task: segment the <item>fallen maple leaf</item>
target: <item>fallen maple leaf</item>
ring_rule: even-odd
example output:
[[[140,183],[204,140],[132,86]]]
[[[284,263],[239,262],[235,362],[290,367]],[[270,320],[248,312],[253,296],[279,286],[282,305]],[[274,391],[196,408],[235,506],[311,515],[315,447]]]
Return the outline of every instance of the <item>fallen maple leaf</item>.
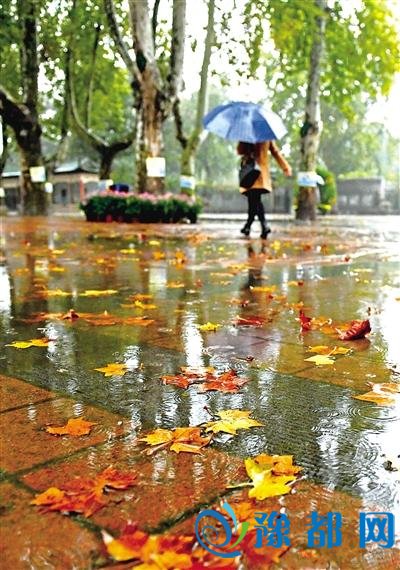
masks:
[[[252,481],[253,487],[249,492],[249,498],[255,497],[258,501],[269,497],[277,496],[289,493],[291,488],[288,484],[296,479],[296,475],[302,468],[293,465],[292,460],[292,456],[270,456],[265,454],[261,454],[253,459],[249,458],[244,461],[247,473]]]
[[[273,293],[275,292],[277,288],[276,285],[271,285],[273,286],[250,286],[250,290],[253,292],[258,292]]]
[[[235,370],[230,370],[219,375],[213,375],[207,376],[204,382],[199,385],[199,389],[201,392],[210,391],[219,391],[229,393],[233,393],[238,391],[240,387],[247,383],[248,379],[239,377]]]
[[[102,313],[98,314],[89,314],[85,315],[84,320],[93,326],[111,326],[120,323],[122,319],[109,314],[106,310]]]
[[[78,315],[74,309],[70,309],[69,311],[60,317],[63,320],[69,320],[73,321],[78,319],[79,317],[80,319],[80,315]]]
[[[159,428],[150,433],[146,436],[138,439],[144,442],[151,446],[169,446],[169,449],[177,453],[181,452],[200,453],[201,448],[207,445],[211,440],[211,436],[205,437],[201,435],[201,428],[197,427],[182,427],[171,430],[163,429]]]
[[[66,435],[77,436],[77,437],[90,434],[93,425],[98,425],[94,422],[87,421],[82,418],[69,418],[66,425],[58,427],[52,427],[50,426],[46,427],[46,431],[51,434],[58,435]]]
[[[351,349],[343,347],[332,347],[334,348],[324,345],[317,345],[315,346],[309,346],[308,351],[309,352],[330,356],[341,354],[346,354],[351,351]]]
[[[176,288],[184,288],[185,286],[186,285],[182,282],[178,281],[171,281],[166,284],[166,287],[169,288],[173,289]]]
[[[106,488],[119,489],[117,490],[125,489],[136,484],[136,474],[124,474],[119,472],[110,465],[104,471],[93,478],[86,478],[78,477],[64,484],[63,488],[59,489],[55,487],[51,487],[42,493],[38,494],[30,503],[36,506],[39,506],[43,512],[51,511],[49,512],[57,511],[67,513],[73,512],[80,513],[87,517],[91,516],[106,504],[105,499],[104,492]]]
[[[46,338],[45,338],[42,338],[38,339],[32,339],[28,341],[15,341],[9,344],[5,345],[8,346],[19,349],[23,349],[35,346],[36,347],[48,347],[48,344],[54,340]]]
[[[197,327],[198,329],[203,332],[214,331],[218,330],[219,327],[220,329],[222,325],[213,323],[212,322],[208,322],[200,326],[199,324]]]
[[[375,403],[379,405],[395,405],[397,398],[393,394],[400,393],[400,384],[394,383],[388,383],[374,384],[371,391],[357,396],[353,396],[353,398],[364,401]]]
[[[300,310],[299,313],[299,319],[301,326],[302,333],[303,332],[311,330],[311,324],[312,318],[306,316],[303,310]]]
[[[355,340],[360,339],[365,337],[365,335],[371,332],[370,321],[368,320],[363,321],[355,320],[350,323],[350,327],[347,331],[343,332],[339,331],[339,338],[342,340]]]
[[[121,562],[132,560],[136,560],[142,563],[134,568],[141,570],[178,570],[191,569],[196,570],[192,562],[192,548],[196,538],[192,534],[191,536],[165,535],[150,535],[137,529],[137,525],[127,525],[122,535],[117,539],[115,539],[103,529],[102,534],[104,543],[108,552],[116,561]]]
[[[249,417],[251,412],[250,411],[234,410],[224,410],[216,413],[221,419],[216,421],[208,422],[205,426],[205,431],[215,433],[224,432],[229,434],[236,435],[238,429],[248,429],[252,427],[257,427],[265,425]]]
[[[253,316],[243,317],[237,316],[234,322],[235,326],[248,326],[261,327],[265,323],[265,319],[261,317]]]
[[[97,368],[93,369],[95,370],[104,373],[105,377],[116,376],[122,376],[128,371],[127,366],[126,364],[122,363],[109,363],[105,367]]]
[[[168,384],[177,386],[181,388],[186,389],[191,383],[190,379],[186,376],[182,375],[165,375],[161,377],[163,384]]]
[[[117,292],[119,291],[110,289],[108,290],[86,290],[82,293],[79,294],[79,296],[84,297],[91,297],[108,296],[113,295],[119,293]]]
[[[333,365],[335,361],[334,359],[328,356],[320,354],[317,354],[317,355],[304,359],[306,361],[312,362],[319,366],[320,365]]]

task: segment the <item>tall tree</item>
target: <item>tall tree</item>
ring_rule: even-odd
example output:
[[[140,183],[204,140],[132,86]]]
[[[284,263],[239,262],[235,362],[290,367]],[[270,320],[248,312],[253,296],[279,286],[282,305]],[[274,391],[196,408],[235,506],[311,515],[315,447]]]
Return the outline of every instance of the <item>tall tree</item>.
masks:
[[[215,0],[208,0],[208,14],[207,29],[204,47],[202,66],[200,74],[200,88],[197,97],[197,101],[196,114],[192,129],[189,135],[185,135],[180,110],[179,98],[177,96],[174,106],[174,114],[177,133],[177,137],[182,147],[181,162],[181,175],[194,176],[194,157],[201,141],[201,134],[203,129],[202,120],[206,109],[207,97],[207,90],[212,47],[215,42],[214,16],[215,10]]]
[[[16,7],[16,16],[20,32],[19,44],[20,88],[22,95],[22,100],[11,95],[5,87],[0,86],[0,112],[6,125],[9,125],[14,132],[20,153],[21,165],[21,194],[23,213],[31,215],[47,214],[47,200],[43,182],[33,182],[30,168],[37,166],[44,166],[41,137],[42,131],[39,119],[39,90],[38,86],[39,66],[37,31],[40,3],[35,0],[17,0]],[[11,4],[7,7],[11,10]]]
[[[137,124],[136,165],[138,191],[163,192],[164,182],[162,178],[147,177],[146,158],[162,156],[163,148],[162,126],[165,120],[171,115],[174,102],[181,88],[184,50],[185,28],[186,0],[173,0],[172,11],[172,29],[169,44],[167,48],[169,55],[167,62],[165,49],[157,50],[158,16],[159,2],[155,2],[152,17],[148,0],[129,0],[131,29],[135,59],[131,57],[117,18],[113,0],[104,0],[109,26],[115,45],[132,77],[132,85],[136,95]]]
[[[300,168],[313,168],[318,154],[322,123],[318,120],[320,100],[326,102],[351,118],[353,98],[361,94],[367,101],[375,100],[379,94],[388,94],[395,74],[400,68],[400,47],[398,33],[394,25],[389,3],[385,0],[362,0],[359,4],[351,5],[344,0],[314,0],[306,3],[302,0],[270,0],[267,4],[261,0],[249,0],[245,9],[246,42],[254,67],[262,59],[264,27],[259,24],[264,17],[269,23],[270,31],[278,56],[280,80],[267,75],[266,80],[278,91],[285,91],[285,82],[292,82],[300,93],[306,84],[305,111],[301,129]],[[303,189],[297,217],[313,219],[315,215],[314,195],[312,191]]]
[[[92,10],[91,17],[88,22],[86,4],[77,6],[74,1],[69,14],[70,23],[69,30],[70,41],[66,47],[65,80],[67,90],[66,95],[73,128],[77,135],[96,151],[100,158],[99,175],[101,179],[110,178],[113,160],[117,154],[131,146],[133,142],[134,136],[132,121],[126,120],[125,123],[130,124],[131,130],[124,135],[118,133],[120,125],[116,103],[124,93],[123,88],[121,93],[121,83],[126,83],[126,71],[114,67],[114,62],[107,57],[102,36],[104,30],[101,12]],[[113,105],[113,118],[112,125],[107,125],[106,114],[102,105],[101,113],[102,117],[101,126],[96,125],[98,114],[97,106],[98,90],[108,92],[110,96],[107,105]],[[80,102],[77,101],[77,86],[76,76],[80,76]],[[94,126],[100,127],[100,133],[94,133]],[[123,105],[128,104],[128,99],[125,95],[123,99]]]
[[[327,0],[314,0],[318,12],[315,16],[315,21],[308,70],[308,77],[304,120],[300,132],[301,137],[300,148],[300,162],[299,166],[301,171],[316,172],[319,145],[322,126],[321,120],[320,97],[321,68],[325,50],[325,36],[327,12]],[[302,220],[314,220],[316,216],[316,187],[300,186],[299,191],[296,218]]]

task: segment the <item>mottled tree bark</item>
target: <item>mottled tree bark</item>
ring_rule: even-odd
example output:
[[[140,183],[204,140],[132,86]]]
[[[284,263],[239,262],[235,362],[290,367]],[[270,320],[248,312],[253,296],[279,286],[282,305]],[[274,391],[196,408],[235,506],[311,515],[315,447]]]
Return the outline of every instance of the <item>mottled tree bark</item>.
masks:
[[[184,134],[182,120],[180,115],[179,102],[178,98],[174,107],[175,122],[177,131],[177,137],[182,146],[181,165],[181,175],[194,176],[194,159],[201,140],[201,134],[203,130],[202,121],[206,109],[207,95],[208,72],[211,56],[211,51],[215,41],[214,19],[215,5],[215,0],[209,0],[208,5],[208,20],[203,59],[200,80],[200,87],[197,100],[196,116],[192,131],[187,138]]]
[[[166,82],[162,79],[155,55],[154,43],[154,35],[156,31],[156,21],[151,17],[148,0],[129,0],[132,34],[135,53],[137,70],[135,77],[140,93],[140,118],[138,132],[139,140],[136,149],[136,160],[137,184],[139,192],[147,192],[161,193],[164,189],[164,179],[145,176],[146,168],[146,158],[163,156],[163,147],[162,126],[167,117],[171,114],[174,102],[181,87],[183,65],[186,0],[173,0],[173,15],[170,68]]]
[[[317,165],[317,161],[320,138],[322,127],[320,111],[320,86],[321,64],[324,55],[327,0],[314,0],[317,8],[319,8],[319,13],[316,17],[314,34],[310,57],[310,63],[306,99],[306,105],[304,122],[301,131],[301,148],[300,171],[311,171],[315,172]],[[316,189],[312,187],[303,187],[299,188],[298,208],[297,209],[296,218],[300,220],[315,220],[316,216]]]
[[[47,199],[43,182],[33,182],[30,173],[30,168],[36,166],[44,166],[41,143],[41,136],[42,132],[38,117],[38,77],[39,69],[37,39],[37,2],[33,0],[17,0],[17,8],[22,36],[20,51],[23,103],[18,102],[9,95],[6,90],[0,87],[0,111],[5,123],[13,129],[20,152],[21,168],[21,189],[22,213],[29,215],[47,215]]]

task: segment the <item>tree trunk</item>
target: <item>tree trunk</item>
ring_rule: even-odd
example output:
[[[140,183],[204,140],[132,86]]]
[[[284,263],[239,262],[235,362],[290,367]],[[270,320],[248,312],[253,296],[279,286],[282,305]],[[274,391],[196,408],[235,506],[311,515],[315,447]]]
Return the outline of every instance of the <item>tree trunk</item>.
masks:
[[[146,158],[159,157],[163,156],[163,144],[162,131],[163,119],[161,110],[158,101],[158,96],[151,88],[147,90],[143,90],[143,101],[141,122],[140,137],[138,153],[139,163],[136,164],[137,172],[138,192],[162,193],[165,188],[164,177],[152,177],[148,176],[146,166]]]
[[[181,175],[194,176],[194,169],[195,157],[200,141],[200,137],[203,129],[202,122],[206,107],[207,97],[208,72],[211,56],[211,51],[215,41],[214,19],[215,5],[215,0],[209,0],[208,7],[208,16],[207,31],[200,79],[200,88],[197,100],[196,117],[193,129],[187,140],[183,135],[182,130],[182,121],[180,117],[179,106],[179,101],[175,108],[175,120],[178,133],[178,139],[181,143],[183,148],[181,158]]]
[[[139,192],[145,192],[160,193],[164,191],[164,178],[147,176],[146,169],[146,158],[161,157],[163,150],[163,142],[162,127],[163,123],[170,114],[178,92],[181,87],[183,60],[186,0],[173,0],[173,17],[170,67],[167,79],[163,81],[155,54],[154,41],[155,20],[159,3],[155,4],[155,16],[151,19],[148,0],[129,0],[132,33],[136,62],[136,77],[140,92],[140,122],[138,128],[138,143],[136,151],[136,181]]]
[[[310,171],[315,172],[317,165],[317,161],[320,138],[322,127],[320,112],[320,85],[321,65],[324,53],[327,0],[315,0],[315,6],[319,9],[320,13],[315,20],[315,29],[310,58],[310,65],[307,90],[305,116],[303,125],[301,129],[301,148],[300,171]],[[299,187],[298,209],[295,217],[300,220],[315,220],[316,216],[316,189],[313,187]]]
[[[17,5],[18,16],[22,33],[22,40],[20,52],[22,89],[23,93],[23,104],[16,103],[4,90],[2,96],[4,106],[2,110],[6,121],[14,130],[21,157],[21,193],[23,214],[32,215],[47,215],[47,199],[43,182],[36,183],[31,180],[30,168],[36,166],[44,166],[41,144],[41,129],[38,117],[38,76],[39,70],[37,36],[37,2],[33,0],[18,0]]]
[[[30,167],[44,165],[41,148],[40,136],[32,136],[24,147],[20,146],[21,187],[21,194],[22,210],[25,215],[47,215],[48,203],[47,196],[44,190],[44,183],[40,182],[33,182],[30,173]]]

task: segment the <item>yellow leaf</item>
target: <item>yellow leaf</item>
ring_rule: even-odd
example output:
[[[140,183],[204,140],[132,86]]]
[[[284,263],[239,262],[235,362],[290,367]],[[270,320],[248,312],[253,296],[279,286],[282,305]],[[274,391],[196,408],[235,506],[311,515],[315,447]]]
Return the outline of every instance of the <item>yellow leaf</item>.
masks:
[[[176,453],[185,452],[194,453],[198,454],[201,453],[201,449],[198,445],[176,442],[177,443],[173,443],[170,447],[170,450],[176,452]]]
[[[150,309],[148,310],[156,309],[157,307],[155,304],[145,303],[139,300],[135,300],[133,304],[134,307],[141,309]]]
[[[351,351],[351,349],[343,347],[331,347],[324,345],[318,345],[314,346],[310,346],[307,351],[319,354],[331,356],[339,354],[346,354]]]
[[[80,293],[80,296],[85,297],[92,297],[107,296],[112,295],[118,293],[118,292],[119,291],[110,289],[108,290],[86,290],[82,293]]]
[[[264,500],[265,498],[287,494],[291,489],[287,484],[295,480],[295,476],[273,476],[271,470],[259,465],[257,462],[251,459],[245,459],[245,466],[247,473],[252,481],[253,487],[249,492],[249,497],[259,500]]]
[[[372,390],[366,393],[357,396],[353,396],[353,398],[364,401],[375,403],[379,405],[392,405],[396,404],[396,397],[391,394],[395,394],[400,393],[400,384],[392,383],[383,383],[379,384],[374,384]]]
[[[250,411],[232,410],[225,410],[217,413],[221,420],[206,423],[206,431],[216,433],[223,432],[236,435],[238,429],[247,429],[254,427],[262,426],[265,425],[249,417],[251,412]]]
[[[77,437],[90,434],[91,428],[97,423],[87,421],[81,418],[69,418],[66,425],[58,427],[46,427],[46,431],[51,434],[58,435],[66,435],[77,436]]]
[[[65,492],[55,487],[50,487],[45,491],[34,498],[30,503],[31,504],[39,506],[46,505],[53,502],[53,501],[60,500],[64,498]]]
[[[259,292],[272,293],[276,290],[277,287],[274,285],[270,286],[252,286],[250,287],[251,291],[255,292]]]
[[[143,441],[153,446],[158,445],[172,441],[173,441],[173,432],[170,430],[158,428],[146,436],[138,439],[139,441]]]
[[[313,356],[303,360],[313,362],[317,365],[331,365],[335,363],[334,359],[324,355],[317,354],[316,356]]]
[[[69,296],[72,294],[69,292],[63,291],[59,289],[54,289],[56,290],[48,290],[44,291],[44,295],[48,297],[64,297]]]
[[[93,369],[95,370],[104,373],[105,377],[116,376],[123,376],[127,371],[127,366],[126,364],[114,363],[109,363],[105,367],[97,368]]]
[[[202,325],[198,325],[198,329],[203,332],[214,331],[216,331],[219,327],[220,329],[222,325],[213,323],[212,322],[208,322]]]
[[[120,252],[124,254],[132,254],[136,253],[136,251],[133,247],[132,249],[130,248],[123,248],[125,249],[121,249]]]
[[[23,349],[28,348],[33,346],[38,347],[48,347],[49,342],[51,342],[50,339],[46,338],[42,338],[38,339],[32,339],[28,341],[15,341],[10,344],[5,345],[7,346],[14,347],[14,348]]]

